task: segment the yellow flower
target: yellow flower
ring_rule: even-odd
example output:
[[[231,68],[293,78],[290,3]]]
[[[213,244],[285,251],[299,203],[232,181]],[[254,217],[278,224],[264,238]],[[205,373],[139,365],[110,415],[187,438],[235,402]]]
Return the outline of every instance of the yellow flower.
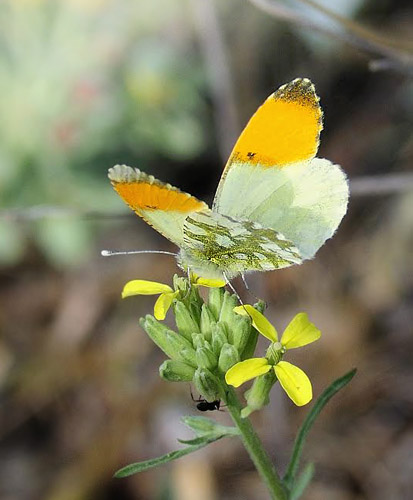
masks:
[[[179,291],[175,291],[168,285],[156,282],[144,280],[132,280],[125,285],[122,294],[122,298],[137,295],[155,295],[160,294],[154,305],[154,315],[157,320],[161,320],[165,319],[167,311],[168,311],[174,299],[179,293]]]
[[[157,320],[164,320],[169,309],[173,301],[179,294],[179,290],[175,291],[168,285],[156,282],[144,280],[132,280],[125,285],[122,292],[122,298],[137,295],[159,295],[159,296],[154,305],[154,315]],[[220,280],[216,280],[201,278],[195,275],[191,275],[191,284],[195,286],[203,286],[212,288],[225,286],[225,282]]]
[[[234,307],[235,312],[241,315],[247,315],[251,317],[253,326],[264,336],[272,342],[268,349],[264,358],[251,358],[238,363],[231,367],[226,373],[225,377],[227,384],[237,387],[249,380],[264,374],[273,369],[283,389],[297,406],[306,405],[312,398],[312,385],[306,374],[296,366],[281,359],[287,350],[297,348],[313,342],[319,339],[322,333],[310,322],[306,313],[298,313],[288,325],[279,342],[277,332],[273,325],[258,311],[250,305]]]

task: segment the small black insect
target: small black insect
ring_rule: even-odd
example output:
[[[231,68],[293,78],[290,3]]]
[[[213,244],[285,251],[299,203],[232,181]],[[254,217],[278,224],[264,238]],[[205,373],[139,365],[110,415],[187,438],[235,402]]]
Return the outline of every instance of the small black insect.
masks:
[[[196,406],[198,410],[202,412],[220,410],[221,401],[220,400],[216,400],[212,402],[209,402],[204,399],[199,399]]]
[[[200,397],[199,399],[194,399],[192,392],[191,393],[191,397],[193,401],[197,403],[196,408],[200,411],[202,412],[220,410],[221,402],[221,400],[217,400],[210,402]]]

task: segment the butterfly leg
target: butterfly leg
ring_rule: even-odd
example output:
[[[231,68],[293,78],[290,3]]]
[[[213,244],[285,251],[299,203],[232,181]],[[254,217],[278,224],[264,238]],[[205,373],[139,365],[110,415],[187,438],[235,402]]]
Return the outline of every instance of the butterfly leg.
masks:
[[[192,401],[196,402],[197,403],[202,401],[202,399],[200,395],[198,399],[195,399],[193,395],[191,385],[190,387],[190,393]]]
[[[226,284],[236,296],[241,305],[245,305],[244,304],[241,298],[236,290],[224,272],[223,274],[224,279],[226,283]]]
[[[244,284],[246,289],[250,295],[251,295],[258,301],[260,300],[255,294],[249,287],[244,273],[242,273],[241,276],[241,278]]]

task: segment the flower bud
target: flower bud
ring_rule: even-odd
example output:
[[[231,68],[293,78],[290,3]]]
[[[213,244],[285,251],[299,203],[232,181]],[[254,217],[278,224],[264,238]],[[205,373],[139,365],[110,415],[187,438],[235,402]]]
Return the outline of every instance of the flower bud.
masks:
[[[204,368],[209,370],[213,370],[217,365],[217,357],[210,348],[206,347],[198,347],[196,350],[196,356],[197,366],[200,368]]]
[[[200,332],[200,328],[187,308],[184,303],[180,301],[176,301],[174,309],[175,317],[176,324],[180,334],[184,336],[187,340],[192,340],[192,334]]]
[[[200,333],[196,333],[192,334],[192,342],[194,349],[201,348],[199,347],[204,347],[205,341],[204,336]]]
[[[244,316],[236,315],[231,324],[231,327],[233,344],[240,354],[242,354],[248,342],[251,331],[251,321],[249,316]]]
[[[180,359],[180,354],[179,350],[173,345],[168,342],[167,334],[171,331],[166,325],[160,322],[150,315],[146,315],[145,317],[140,319],[140,323],[142,327],[146,332],[151,339],[166,355],[172,359]],[[174,331],[175,335],[177,335]]]
[[[185,416],[181,418],[181,419],[186,426],[190,427],[194,431],[197,436],[213,433],[217,431],[218,424],[208,418],[197,416]]]
[[[262,375],[256,378],[251,388],[244,393],[246,399],[248,404],[241,412],[242,419],[248,417],[251,413],[260,409],[269,403],[269,393],[276,380],[275,374],[272,369],[271,371],[264,375]]]
[[[179,277],[176,273],[173,277],[173,286],[175,291],[180,291],[182,296],[184,296],[188,293],[189,289],[189,284],[187,278]]]
[[[193,299],[193,294],[190,295],[189,301],[187,301],[187,306],[191,316],[198,325],[200,324],[201,314],[201,309],[203,302],[199,295],[198,290],[195,286],[193,288],[198,296],[199,300]]]
[[[197,390],[208,402],[212,402],[220,398],[220,390],[219,381],[209,370],[202,368],[198,368],[195,372],[193,380],[195,386]]]
[[[195,349],[203,347],[209,348],[207,349],[212,350],[212,348],[211,343],[207,341],[201,333],[197,333],[199,334],[193,334],[192,337],[192,342]]]
[[[177,333],[172,330],[166,330],[166,339],[168,343],[171,347],[178,355],[171,359],[177,359],[186,362],[192,366],[196,367],[197,365],[195,355],[195,351],[191,343],[181,335]]]
[[[233,343],[231,328],[232,322],[233,324],[234,319],[237,315],[233,310],[237,304],[237,299],[235,295],[232,295],[225,291],[220,313],[219,320],[220,322],[224,323],[227,328],[229,342]]]
[[[225,327],[222,323],[219,322],[212,326],[212,347],[214,352],[218,357],[220,353],[223,345],[228,342]]]
[[[207,304],[203,304],[201,312],[200,325],[200,329],[206,340],[211,341],[212,337],[212,326],[216,324],[215,318]]]
[[[173,382],[189,382],[193,379],[195,372],[195,368],[191,366],[184,362],[175,360],[166,360],[160,365],[159,370],[160,376],[165,380]]]
[[[222,346],[218,362],[218,366],[221,372],[225,373],[235,364],[240,361],[239,351],[231,344],[226,343]]]
[[[266,302],[260,299],[257,303],[254,304],[254,308],[258,310],[259,312],[263,314],[266,308]]]
[[[211,288],[209,292],[208,300],[208,304],[209,308],[213,315],[216,321],[218,321],[220,313],[223,300],[224,293],[224,289],[222,288]]]

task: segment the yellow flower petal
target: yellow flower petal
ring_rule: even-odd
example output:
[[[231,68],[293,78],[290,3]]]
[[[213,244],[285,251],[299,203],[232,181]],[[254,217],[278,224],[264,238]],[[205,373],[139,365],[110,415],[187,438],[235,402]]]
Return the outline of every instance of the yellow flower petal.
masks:
[[[209,279],[205,278],[197,277],[195,283],[197,285],[206,287],[211,288],[220,288],[225,286],[226,282],[222,280],[214,279]]]
[[[312,386],[310,381],[306,374],[301,369],[294,365],[285,361],[281,361],[276,365],[274,366],[274,370],[281,385],[287,394],[297,406],[302,406],[308,403],[312,398]]]
[[[227,384],[235,387],[239,387],[241,385],[245,382],[251,379],[266,373],[271,369],[271,365],[269,365],[267,359],[263,358],[252,358],[238,363],[233,366],[226,372],[225,379]]]
[[[249,305],[242,305],[234,308],[234,311],[238,314],[251,317],[253,326],[264,336],[273,342],[278,342],[278,335],[276,330],[263,314],[256,310],[253,306]]]
[[[297,314],[285,329],[281,339],[281,344],[287,349],[297,348],[313,342],[319,339],[322,333],[316,328],[314,324],[309,321],[307,314],[302,312]]]
[[[152,295],[156,294],[173,292],[173,289],[168,285],[156,282],[143,280],[132,280],[127,283],[124,287],[122,294],[122,298],[123,298],[135,295]]]
[[[162,293],[158,298],[154,306],[154,315],[157,320],[164,320],[173,300],[176,296],[178,292],[170,292],[166,293]]]

